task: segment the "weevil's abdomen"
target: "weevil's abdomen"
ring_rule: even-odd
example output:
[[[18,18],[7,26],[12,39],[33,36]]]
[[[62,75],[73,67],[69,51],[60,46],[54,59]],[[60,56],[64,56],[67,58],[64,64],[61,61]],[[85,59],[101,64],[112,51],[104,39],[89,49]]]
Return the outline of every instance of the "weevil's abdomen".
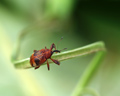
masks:
[[[52,54],[52,51],[48,49],[45,49],[45,55],[46,59],[50,58]]]
[[[34,61],[34,54],[32,54],[30,58],[30,63],[32,67],[36,66],[36,65]]]

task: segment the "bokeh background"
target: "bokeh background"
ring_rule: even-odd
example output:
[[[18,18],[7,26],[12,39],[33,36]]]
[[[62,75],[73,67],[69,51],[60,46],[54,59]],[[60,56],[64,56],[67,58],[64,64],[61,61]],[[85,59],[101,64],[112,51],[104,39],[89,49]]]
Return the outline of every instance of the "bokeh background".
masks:
[[[67,50],[76,48],[98,41],[104,41],[106,45],[107,50],[107,54],[105,59],[103,63],[101,64],[88,85],[86,86],[94,90],[100,94],[100,96],[120,96],[120,62],[120,42],[119,44],[120,38],[120,6],[118,1],[106,1],[108,0],[103,1],[99,1],[75,0],[14,0],[0,0],[0,67],[0,96],[69,96],[71,95],[79,80],[86,67],[92,59],[93,55],[83,56],[85,57],[79,57],[64,61],[62,61],[60,66],[53,64],[50,65],[50,71],[48,71],[46,65],[41,67],[37,70],[32,69],[34,68],[19,70],[14,68],[14,66],[11,62],[11,55],[13,51],[15,45],[21,33],[25,33],[23,38],[21,42],[20,50],[19,59],[27,58],[32,54],[34,49],[38,50],[44,48],[46,45],[48,49],[52,43],[58,44],[57,43],[63,35],[64,39],[60,43],[58,49],[67,48]],[[86,96],[91,96],[90,94]]]

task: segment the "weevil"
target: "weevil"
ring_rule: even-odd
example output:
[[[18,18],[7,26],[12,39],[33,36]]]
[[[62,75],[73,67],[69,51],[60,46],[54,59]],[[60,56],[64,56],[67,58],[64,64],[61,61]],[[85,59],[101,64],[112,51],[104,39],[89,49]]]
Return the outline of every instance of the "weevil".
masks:
[[[49,71],[50,69],[50,68],[49,64],[48,59],[51,59],[55,64],[60,65],[60,62],[57,60],[52,59],[51,57],[55,51],[55,53],[57,53],[59,52],[60,54],[61,50],[60,50],[56,50],[56,47],[54,43],[53,43],[50,48],[51,49],[47,49],[45,46],[45,49],[38,50],[34,50],[34,52],[31,56],[30,59],[30,63],[32,67],[35,67],[35,69],[38,69],[41,65],[47,61],[47,66]],[[62,49],[63,50],[68,48],[66,48]],[[61,41],[63,38],[62,36]],[[54,47],[55,50],[53,50]],[[58,43],[59,43],[59,42],[58,41]]]

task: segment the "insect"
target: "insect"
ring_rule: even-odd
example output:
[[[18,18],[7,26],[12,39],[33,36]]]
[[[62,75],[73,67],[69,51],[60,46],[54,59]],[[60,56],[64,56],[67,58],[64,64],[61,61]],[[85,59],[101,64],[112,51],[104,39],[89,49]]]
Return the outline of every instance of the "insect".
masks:
[[[47,61],[47,66],[49,71],[50,70],[49,63],[47,59],[51,59],[55,64],[60,65],[60,62],[57,60],[52,59],[51,57],[55,51],[57,54],[59,52],[60,54],[61,50],[56,50],[56,47],[54,43],[53,43],[50,48],[51,49],[47,49],[45,46],[45,49],[38,50],[34,50],[34,53],[31,55],[30,59],[30,63],[32,67],[35,67],[35,69],[38,69],[43,63]],[[55,50],[52,49],[55,48]],[[66,49],[65,47],[64,49]]]

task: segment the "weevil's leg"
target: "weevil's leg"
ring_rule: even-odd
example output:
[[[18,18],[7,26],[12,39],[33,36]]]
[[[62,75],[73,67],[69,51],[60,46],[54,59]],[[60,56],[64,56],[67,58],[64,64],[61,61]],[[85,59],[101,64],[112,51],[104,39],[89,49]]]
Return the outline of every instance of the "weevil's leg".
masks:
[[[60,65],[60,62],[57,60],[53,60],[55,59],[50,58],[55,64]]]
[[[51,51],[54,47],[56,51],[56,47],[54,43],[53,43],[50,48]]]
[[[47,65],[49,71],[50,69],[49,64],[47,59]]]
[[[36,67],[35,66],[35,70],[39,68],[40,66],[40,65]]]
[[[34,50],[34,52],[37,52],[37,50]]]
[[[45,49],[48,49],[46,47],[45,45]]]

